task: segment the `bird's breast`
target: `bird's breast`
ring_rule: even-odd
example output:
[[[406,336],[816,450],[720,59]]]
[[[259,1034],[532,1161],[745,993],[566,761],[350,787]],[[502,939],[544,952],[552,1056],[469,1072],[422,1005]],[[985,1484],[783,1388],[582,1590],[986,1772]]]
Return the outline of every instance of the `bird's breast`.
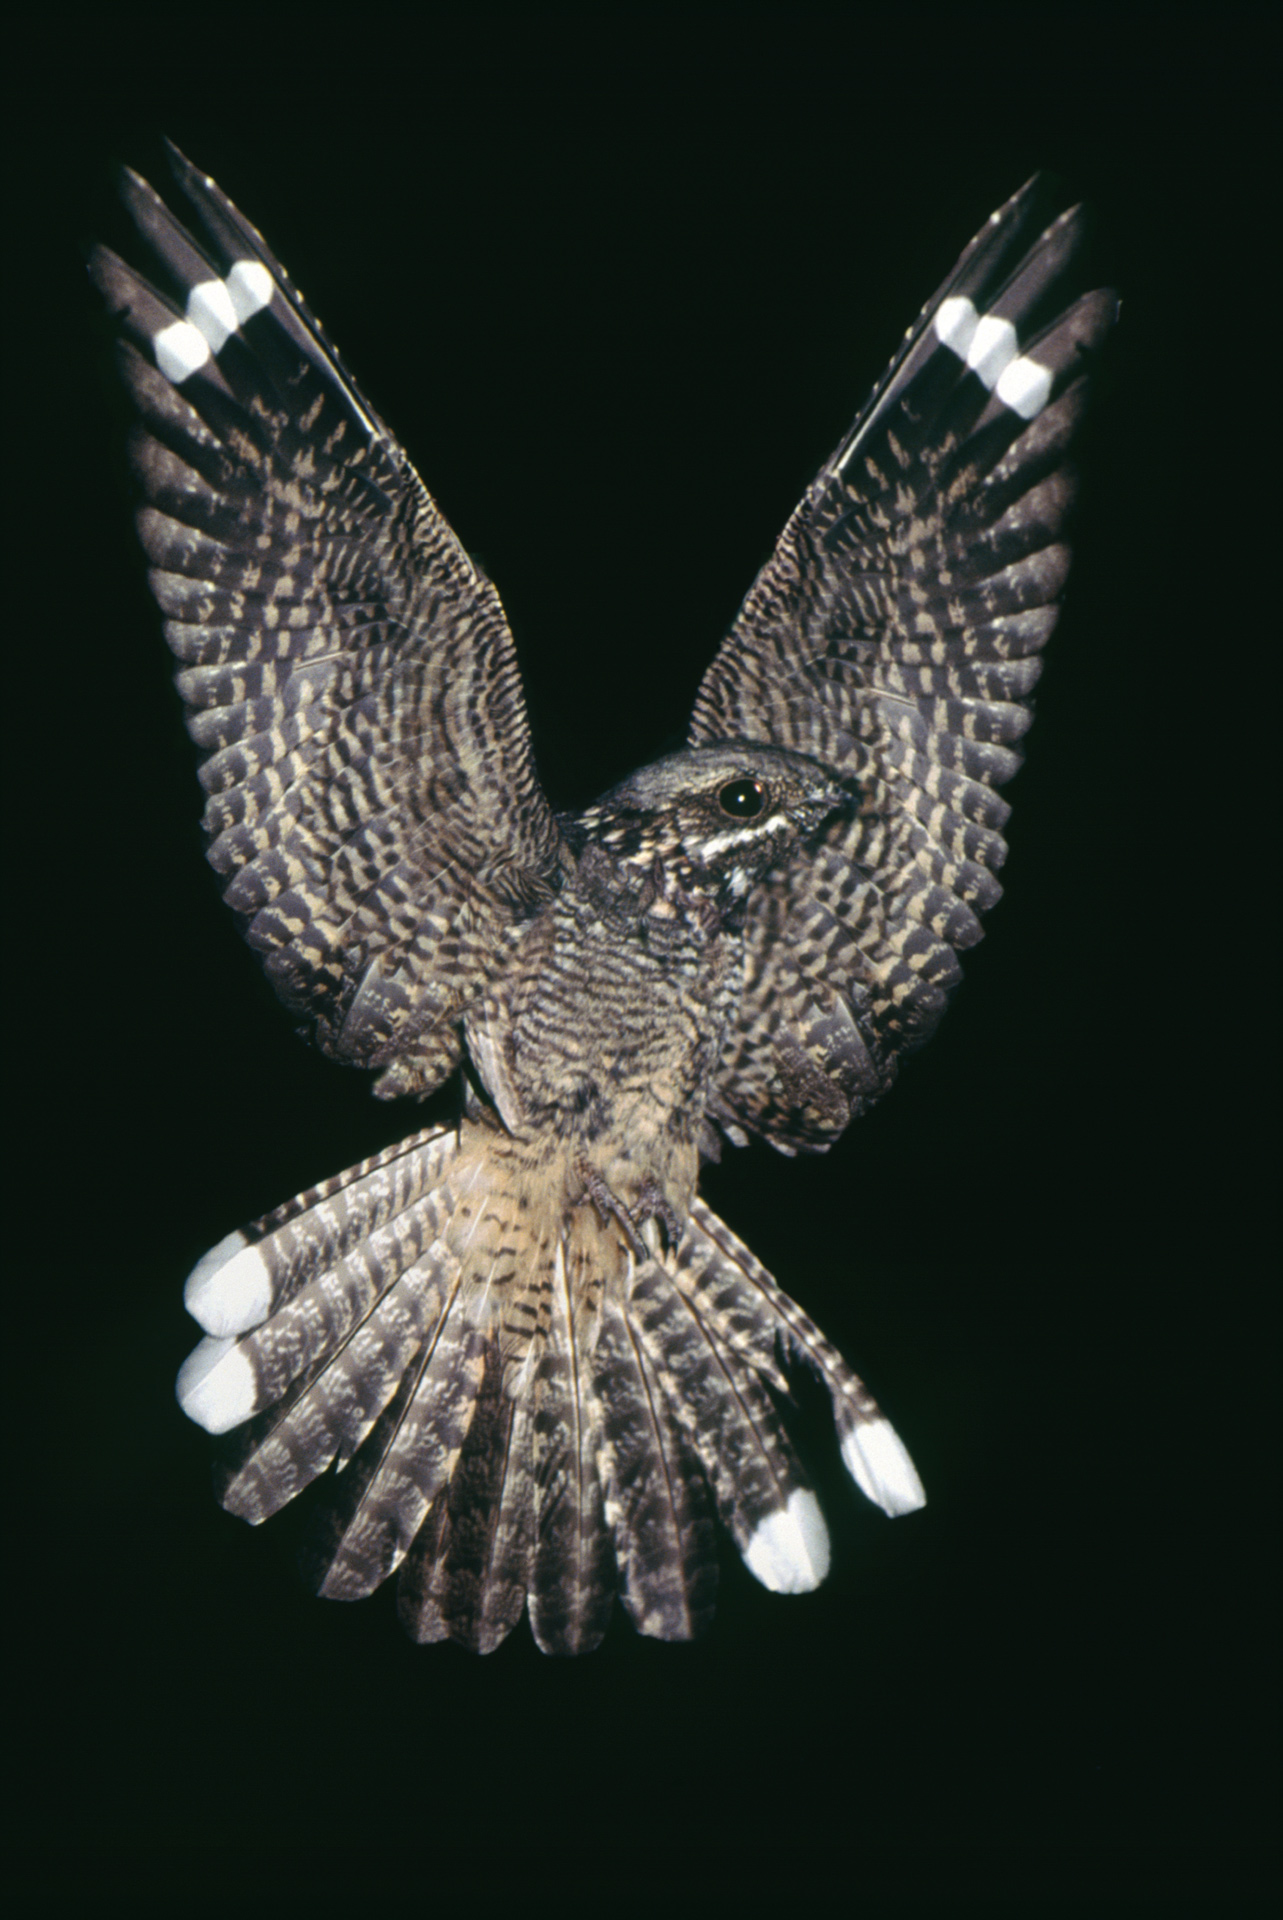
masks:
[[[518,958],[489,1023],[506,1080],[508,1105],[523,1131],[571,1141],[612,1184],[632,1188],[656,1181],[684,1214],[694,1187],[699,1157],[694,1145],[741,967],[740,942],[732,933],[713,938],[664,917],[657,923],[644,911],[626,928],[572,899],[559,902]]]

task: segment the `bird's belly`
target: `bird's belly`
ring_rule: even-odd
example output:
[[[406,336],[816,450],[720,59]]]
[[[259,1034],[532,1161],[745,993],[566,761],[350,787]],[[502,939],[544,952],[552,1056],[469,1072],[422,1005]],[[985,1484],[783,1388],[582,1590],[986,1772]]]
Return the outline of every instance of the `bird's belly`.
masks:
[[[698,1169],[696,1141],[725,1023],[726,956],[714,947],[675,966],[635,943],[580,938],[570,952],[552,954],[534,989],[513,1011],[506,1049],[517,1106],[532,1133],[549,1133],[573,1145],[574,1155],[602,1176],[620,1201],[632,1208],[647,1188],[657,1189],[673,1212],[683,1219],[693,1197]]]

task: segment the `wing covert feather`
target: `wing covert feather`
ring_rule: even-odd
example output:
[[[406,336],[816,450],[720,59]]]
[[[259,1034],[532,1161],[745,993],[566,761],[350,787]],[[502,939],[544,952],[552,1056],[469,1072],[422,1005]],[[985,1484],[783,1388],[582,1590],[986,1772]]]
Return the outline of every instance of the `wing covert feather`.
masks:
[[[900,1055],[929,1037],[959,976],[957,955],[982,936],[978,915],[997,901],[1008,807],[995,790],[1018,769],[1043,647],[1055,623],[1070,561],[1063,533],[1074,495],[1068,453],[1082,416],[1089,367],[1116,314],[1115,296],[1101,290],[1073,298],[1073,269],[1084,225],[1079,208],[1061,215],[1037,238],[1039,189],[1033,180],[990,220],[915,324],[869,403],[794,512],[699,688],[689,743],[742,739],[805,752],[833,767],[852,791],[853,806],[756,891],[748,904],[746,984],[715,1082],[710,1111],[726,1126],[750,1126],[785,1151],[823,1149],[891,1083]]]

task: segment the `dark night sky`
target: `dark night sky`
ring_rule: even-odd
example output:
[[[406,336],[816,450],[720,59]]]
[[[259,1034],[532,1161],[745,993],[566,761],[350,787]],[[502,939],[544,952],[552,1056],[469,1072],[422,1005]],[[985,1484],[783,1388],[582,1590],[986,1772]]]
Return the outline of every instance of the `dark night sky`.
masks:
[[[14,1651],[30,1912],[125,1897],[140,1911],[362,1911],[458,1901],[635,1913],[847,1902],[878,1913],[1254,1914],[1264,1886],[1273,1678],[1266,1110],[1273,1005],[1263,852],[1270,631],[1255,602],[1276,554],[1260,528],[1262,420],[1277,357],[1257,316],[1278,242],[1263,206],[1264,12],[966,9],[702,14],[313,14],[43,13],[22,52],[9,202],[24,266],[8,387],[16,541],[16,880],[13,1119],[24,1156],[8,1285],[21,1303]],[[714,1633],[691,1649],[639,1642],[620,1617],[600,1652],[572,1666],[542,1659],[524,1626],[488,1661],[403,1640],[388,1591],[353,1609],[310,1599],[293,1571],[304,1514],[252,1534],[208,1496],[208,1441],[178,1415],[170,1382],[192,1338],[179,1287],[194,1258],[232,1226],[421,1123],[301,1046],[244,951],[202,860],[194,766],[130,530],[123,408],[81,250],[96,235],[126,243],[111,170],[126,160],[163,185],[162,132],[214,174],[273,244],[503,596],[517,638],[545,784],[575,804],[677,741],[698,677],[792,505],[968,236],[1039,165],[1096,209],[1095,263],[1124,299],[1086,444],[1076,571],[1014,799],[1007,891],[942,1030],[886,1102],[824,1159],[793,1165],[755,1148],[708,1175],[707,1195],[866,1376],[912,1448],[931,1497],[924,1515],[889,1524],[845,1484],[821,1402],[802,1389],[799,1420],[834,1536],[834,1573],[818,1595],[786,1601],[758,1589],[727,1546]]]

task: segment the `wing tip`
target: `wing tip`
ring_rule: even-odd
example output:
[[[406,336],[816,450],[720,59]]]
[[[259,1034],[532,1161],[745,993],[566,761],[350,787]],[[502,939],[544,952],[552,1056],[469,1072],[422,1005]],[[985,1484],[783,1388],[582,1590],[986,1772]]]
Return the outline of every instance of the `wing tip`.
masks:
[[[200,189],[213,189],[215,184],[212,178],[200,170],[166,134],[162,140],[167,160],[174,178],[185,190]]]

